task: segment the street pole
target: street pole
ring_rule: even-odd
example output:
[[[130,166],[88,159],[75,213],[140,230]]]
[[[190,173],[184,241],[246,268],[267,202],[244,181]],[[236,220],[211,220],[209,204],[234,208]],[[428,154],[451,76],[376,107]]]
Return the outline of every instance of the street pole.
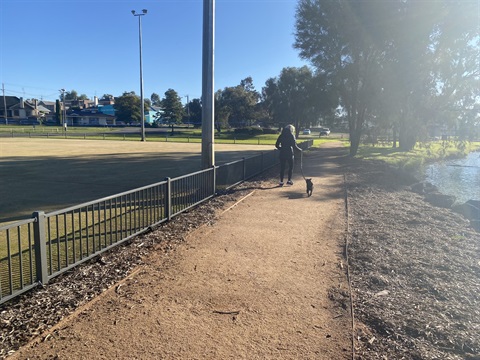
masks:
[[[188,93],[186,96],[187,100],[187,120],[188,124],[187,128],[189,128],[190,122],[190,117],[189,102],[189,96]]]
[[[65,95],[65,88],[64,90],[63,88],[59,90],[62,94],[63,111],[62,112],[62,129],[65,130],[66,130],[66,112]]]
[[[140,64],[140,91],[141,101],[140,105],[141,115],[141,142],[145,141],[145,118],[144,103],[143,78],[142,55],[142,34],[141,17],[147,14],[147,9],[143,9],[141,13],[136,13],[134,9],[131,11],[133,15],[138,17],[139,21],[139,42]]]
[[[214,28],[215,0],[204,0],[203,5],[203,36],[202,59],[202,169],[210,168],[215,165],[214,132]]]
[[[4,110],[5,124],[8,125],[7,111],[6,100],[5,94],[4,83],[2,83],[3,98],[4,106]]]

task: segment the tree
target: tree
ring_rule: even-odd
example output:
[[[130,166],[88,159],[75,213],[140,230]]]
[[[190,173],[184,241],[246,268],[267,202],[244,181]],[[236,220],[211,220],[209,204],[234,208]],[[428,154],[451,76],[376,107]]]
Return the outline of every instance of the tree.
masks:
[[[300,56],[305,59],[309,59],[316,68],[318,73],[324,74],[337,89],[340,96],[340,100],[349,123],[350,141],[350,154],[355,155],[359,146],[361,133],[368,111],[374,100],[374,95],[377,91],[375,79],[377,78],[379,68],[378,64],[384,53],[384,18],[382,14],[385,5],[381,2],[357,2],[342,0],[331,2],[316,0],[300,0],[297,10],[296,19],[295,47],[300,50]]]
[[[161,99],[159,95],[153,92],[150,98],[152,105],[155,106],[160,107],[161,105]]]
[[[458,133],[462,138],[467,139],[473,134],[478,133],[480,116],[479,110],[480,86],[480,28],[478,20],[478,4],[464,1],[452,1],[443,3],[441,16],[437,22],[436,28],[432,38],[434,57],[432,76],[435,83],[435,98],[433,102],[433,109],[437,119],[437,123],[446,127],[457,129]]]
[[[62,109],[60,100],[57,99],[56,101],[55,110],[55,118],[57,125],[61,125],[62,123]]]
[[[217,125],[217,130],[220,125],[225,126],[240,126],[251,125],[257,118],[257,105],[260,99],[260,95],[255,89],[253,85],[253,81],[251,77],[248,77],[240,81],[240,84],[234,87],[227,87],[222,90],[217,91],[215,95],[215,121]]]
[[[181,122],[183,115],[183,106],[181,102],[181,98],[176,91],[172,89],[168,89],[165,93],[165,97],[162,99],[161,103],[162,113],[161,118],[165,121],[171,125],[172,133],[173,133],[175,124],[179,124]]]
[[[141,121],[140,101],[140,97],[136,95],[134,91],[129,92],[124,92],[122,96],[116,98],[114,106],[116,116],[118,121],[122,121],[128,124],[135,123],[140,123]],[[145,105],[147,104],[144,103],[144,110],[148,112],[148,108]]]
[[[187,121],[196,125],[201,124],[202,120],[202,109],[201,100],[197,98],[196,99],[192,99],[188,104],[186,104],[184,113],[187,114],[188,117]]]
[[[297,137],[301,127],[308,127],[318,124],[321,115],[332,114],[337,103],[330,93],[331,89],[327,84],[323,76],[314,76],[309,67],[305,66],[300,68],[288,67],[283,69],[278,77],[268,79],[265,86],[262,90],[263,101],[268,113],[273,119],[275,124],[282,127],[288,124],[294,124]]]
[[[398,137],[401,150],[412,149],[421,134],[425,134],[429,123],[446,117],[453,118],[444,107],[451,108],[454,103],[463,104],[475,98],[472,82],[478,81],[479,29],[472,2],[452,1],[429,2],[410,0],[395,2],[358,2],[346,0],[331,2],[316,0],[300,0],[297,10],[295,47],[299,49],[301,57],[310,60],[319,72],[325,74],[338,89],[343,110],[349,122],[350,142],[350,154],[355,155],[358,149],[361,133],[367,124],[390,124]]]
[[[78,96],[78,95],[77,91],[73,90],[69,91],[66,91],[65,94],[65,100],[77,100]]]

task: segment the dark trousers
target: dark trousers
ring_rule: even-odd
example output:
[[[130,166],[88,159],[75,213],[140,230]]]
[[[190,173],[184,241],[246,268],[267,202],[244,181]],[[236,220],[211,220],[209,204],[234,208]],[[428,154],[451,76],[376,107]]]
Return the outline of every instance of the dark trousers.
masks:
[[[283,182],[284,178],[285,169],[287,162],[288,164],[288,180],[291,180],[293,171],[294,161],[294,157],[292,156],[286,157],[282,157],[281,155],[280,160],[280,181]]]

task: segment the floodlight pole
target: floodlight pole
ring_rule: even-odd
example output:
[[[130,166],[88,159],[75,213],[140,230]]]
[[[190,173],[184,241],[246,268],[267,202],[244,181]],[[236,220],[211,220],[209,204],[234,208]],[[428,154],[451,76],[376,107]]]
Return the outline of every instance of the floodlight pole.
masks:
[[[145,141],[145,123],[144,102],[143,79],[142,56],[142,36],[141,17],[147,14],[147,9],[142,9],[142,13],[138,13],[134,10],[131,11],[133,15],[138,17],[139,21],[139,42],[140,64],[140,88],[141,102],[140,106],[141,114],[141,141]]]
[[[61,109],[62,111],[62,129],[65,130],[66,130],[66,123],[67,125],[66,118],[66,112],[65,95],[65,89],[63,88],[59,90],[62,94],[62,97],[63,109]]]
[[[7,110],[6,101],[5,92],[4,83],[2,83],[3,99],[4,108],[4,112],[5,124],[8,125]]]
[[[203,4],[203,32],[202,65],[202,169],[210,168],[215,165],[214,134],[214,30],[215,0],[204,0]]]

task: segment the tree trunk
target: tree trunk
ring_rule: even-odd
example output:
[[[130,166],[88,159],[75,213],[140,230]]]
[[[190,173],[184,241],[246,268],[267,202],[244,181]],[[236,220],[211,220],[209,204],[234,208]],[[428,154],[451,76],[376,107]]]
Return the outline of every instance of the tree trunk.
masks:
[[[399,148],[403,151],[409,151],[413,149],[416,143],[416,136],[413,129],[413,126],[411,126],[404,121],[400,124],[399,133]]]
[[[356,131],[355,133],[350,135],[350,156],[352,157],[356,155],[357,154],[360,142],[360,133]]]
[[[392,129],[393,137],[393,143],[392,147],[395,148],[397,148],[397,128],[396,124],[394,124]]]

